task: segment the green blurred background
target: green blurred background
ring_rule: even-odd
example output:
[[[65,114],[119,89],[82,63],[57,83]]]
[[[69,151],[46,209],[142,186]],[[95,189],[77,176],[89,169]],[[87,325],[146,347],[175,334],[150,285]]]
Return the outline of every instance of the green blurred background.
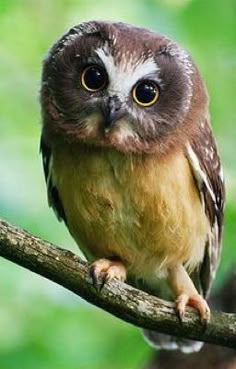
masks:
[[[0,0],[0,216],[48,240],[77,252],[79,251],[62,223],[58,223],[52,212],[47,206],[45,187],[40,158],[38,152],[40,128],[40,113],[38,97],[42,59],[53,42],[71,26],[85,20],[94,19],[119,20],[151,28],[167,35],[176,40],[190,51],[196,61],[207,84],[211,100],[210,106],[212,122],[222,156],[225,170],[228,194],[227,200],[223,258],[217,278],[216,285],[221,283],[230,266],[236,259],[236,150],[236,112],[235,105],[236,71],[236,0],[217,1],[213,0],[125,0],[115,1],[101,0],[97,1],[75,0]],[[139,330],[86,303],[67,291],[46,280],[4,260],[0,260],[0,369],[109,369],[139,369],[151,354],[151,350],[143,340]]]

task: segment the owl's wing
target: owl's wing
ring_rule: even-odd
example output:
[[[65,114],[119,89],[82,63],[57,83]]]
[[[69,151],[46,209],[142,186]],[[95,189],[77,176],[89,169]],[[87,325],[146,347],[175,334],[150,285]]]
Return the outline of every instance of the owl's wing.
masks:
[[[52,169],[52,156],[50,147],[46,144],[43,138],[43,136],[41,136],[40,145],[40,152],[42,156],[43,166],[44,171],[45,179],[47,186],[48,203],[50,207],[52,207],[59,221],[63,220],[66,224],[66,218],[64,209],[61,201],[59,195],[57,188],[53,182],[51,167]]]
[[[223,173],[215,142],[211,132],[211,129],[206,120],[201,126],[201,133],[188,144],[186,148],[186,155],[190,164],[199,192],[200,198],[211,227],[211,233],[206,246],[204,259],[199,272],[199,277],[203,295],[206,296],[209,291],[210,286],[213,279],[219,262],[221,247],[221,241],[223,222],[223,216],[225,193]]]

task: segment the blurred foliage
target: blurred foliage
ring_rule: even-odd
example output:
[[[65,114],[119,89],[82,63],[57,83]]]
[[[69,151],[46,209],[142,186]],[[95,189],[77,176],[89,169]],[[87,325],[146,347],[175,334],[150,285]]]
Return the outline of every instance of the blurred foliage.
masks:
[[[44,181],[38,150],[40,130],[40,115],[38,99],[38,92],[40,84],[41,62],[49,47],[67,28],[84,20],[95,19],[119,20],[147,27],[168,35],[189,49],[197,63],[206,81],[211,99],[210,107],[213,125],[223,159],[226,176],[228,195],[226,214],[224,248],[222,260],[216,283],[221,283],[232,262],[236,260],[236,197],[236,160],[235,156],[236,130],[235,90],[236,82],[236,0],[227,0],[223,2],[212,0],[122,0],[114,2],[106,0],[95,1],[73,0],[0,0],[0,188],[0,216],[46,239],[79,252],[63,225],[58,223],[47,206]],[[151,352],[137,329],[87,304],[63,289],[2,259],[0,265],[2,279],[0,285],[1,296],[0,311],[0,369],[30,368],[67,369],[109,369],[131,369],[140,368]]]

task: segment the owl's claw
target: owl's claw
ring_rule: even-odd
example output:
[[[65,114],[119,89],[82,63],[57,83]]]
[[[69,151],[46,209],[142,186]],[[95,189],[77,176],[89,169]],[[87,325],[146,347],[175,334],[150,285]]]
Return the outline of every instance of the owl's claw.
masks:
[[[184,293],[180,295],[179,295],[176,300],[176,311],[177,315],[181,322],[182,322],[185,314],[185,310],[187,305],[192,307],[199,311],[201,322],[205,327],[209,322],[210,320],[210,309],[205,299],[199,294],[189,295]]]
[[[92,265],[90,269],[90,276],[91,276],[94,287],[99,291],[101,290],[104,284],[104,275],[100,275],[102,274],[96,269],[95,265]]]
[[[114,279],[116,279],[121,281],[125,281],[126,277],[126,270],[123,264],[119,261],[114,261],[106,259],[99,259],[91,265],[90,272],[94,287],[99,291],[101,291],[105,284],[110,281]]]

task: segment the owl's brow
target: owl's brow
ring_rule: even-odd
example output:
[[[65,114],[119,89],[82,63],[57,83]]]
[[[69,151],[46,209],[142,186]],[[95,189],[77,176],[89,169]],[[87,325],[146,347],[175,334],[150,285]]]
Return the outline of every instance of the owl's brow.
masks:
[[[122,100],[126,99],[135,83],[146,76],[154,75],[157,83],[162,84],[159,75],[160,69],[152,56],[146,57],[146,59],[144,55],[139,59],[134,57],[130,52],[123,55],[123,58],[119,58],[120,62],[118,63],[112,53],[106,45],[96,49],[95,52],[101,60],[105,67],[109,77],[110,83],[108,90],[112,94],[116,93],[119,97]]]

